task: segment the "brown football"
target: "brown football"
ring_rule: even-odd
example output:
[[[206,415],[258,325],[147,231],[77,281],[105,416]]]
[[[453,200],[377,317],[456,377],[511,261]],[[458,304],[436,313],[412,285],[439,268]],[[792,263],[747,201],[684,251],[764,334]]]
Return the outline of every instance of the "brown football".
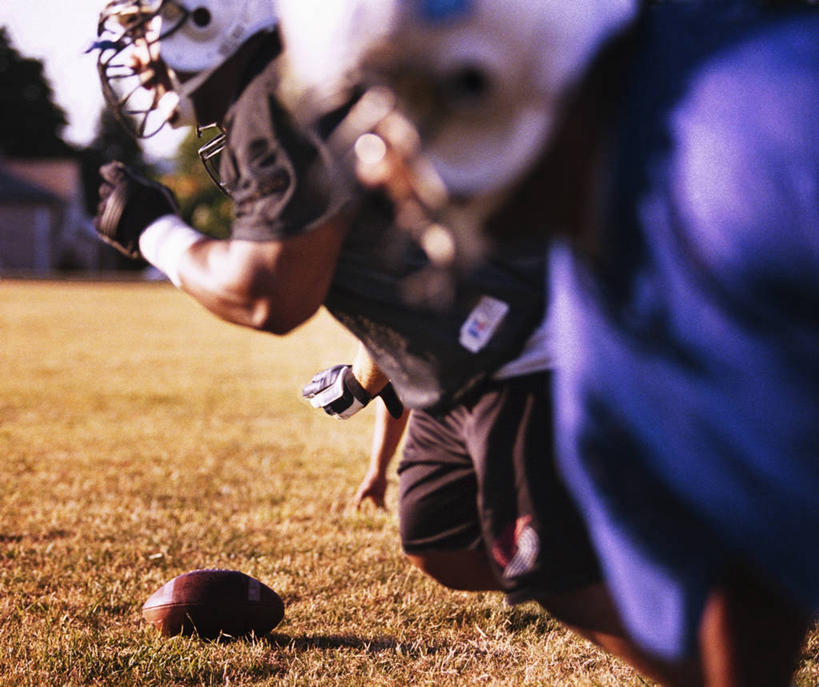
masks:
[[[181,574],[163,585],[145,601],[142,611],[143,617],[152,624],[165,636],[196,634],[202,638],[213,639],[220,636],[237,637],[254,633],[258,636],[265,635],[278,625],[284,615],[284,605],[279,595],[261,582],[239,571],[219,569],[200,569]]]

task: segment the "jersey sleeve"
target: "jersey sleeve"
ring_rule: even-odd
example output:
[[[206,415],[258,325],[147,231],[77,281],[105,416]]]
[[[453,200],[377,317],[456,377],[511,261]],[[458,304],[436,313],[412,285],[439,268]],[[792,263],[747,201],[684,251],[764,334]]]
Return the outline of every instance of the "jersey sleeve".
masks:
[[[235,215],[231,238],[256,241],[280,240],[306,233],[317,226],[341,205],[335,202],[329,169],[321,143],[316,136],[300,129],[285,109],[281,107],[274,96],[276,80],[275,61],[247,86],[226,117],[227,146],[220,163],[220,172],[227,186],[232,189]]]

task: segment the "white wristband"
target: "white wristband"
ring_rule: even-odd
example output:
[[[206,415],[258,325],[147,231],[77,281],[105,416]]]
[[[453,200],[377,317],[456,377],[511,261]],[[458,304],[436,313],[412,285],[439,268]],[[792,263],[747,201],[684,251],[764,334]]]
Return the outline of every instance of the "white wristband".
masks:
[[[192,245],[208,238],[186,224],[181,218],[174,214],[167,214],[154,221],[141,234],[139,240],[139,247],[144,259],[163,272],[176,287],[180,287],[179,267],[182,257]]]

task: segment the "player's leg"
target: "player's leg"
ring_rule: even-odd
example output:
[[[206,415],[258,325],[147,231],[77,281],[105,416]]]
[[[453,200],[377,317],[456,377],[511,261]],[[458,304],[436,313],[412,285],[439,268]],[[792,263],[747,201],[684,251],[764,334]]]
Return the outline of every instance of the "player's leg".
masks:
[[[499,591],[500,587],[484,550],[482,548],[473,550],[467,549],[447,551],[439,550],[430,550],[407,555],[412,564],[444,586],[458,591]]]
[[[460,407],[442,417],[435,418],[421,411],[414,411],[410,420],[402,459],[398,469],[400,497],[400,520],[402,544],[410,561],[423,572],[448,588],[467,591],[487,591],[500,589],[483,545],[476,504],[477,486],[472,462],[461,441],[462,423],[468,419],[468,414]]]
[[[725,577],[724,583],[712,590],[708,598],[700,625],[699,638],[704,670],[710,687],[785,687],[789,684],[809,622],[805,615],[765,585],[738,569]]]
[[[630,638],[622,625],[618,611],[606,586],[602,582],[559,593],[545,595],[538,599],[538,603],[555,618],[572,630],[628,664],[643,675],[667,687],[694,687],[705,684],[699,660],[695,658],[675,661],[664,660],[643,650],[637,643]]]
[[[472,409],[467,443],[477,471],[482,530],[496,575],[510,602],[535,600],[557,619],[579,634],[624,660],[644,675],[668,686],[689,687],[703,684],[697,661],[683,661],[672,664],[655,658],[639,648],[626,634],[615,606],[602,578],[585,526],[556,471],[554,463],[551,423],[543,419],[552,417],[548,375],[540,374],[509,380],[483,395]]]

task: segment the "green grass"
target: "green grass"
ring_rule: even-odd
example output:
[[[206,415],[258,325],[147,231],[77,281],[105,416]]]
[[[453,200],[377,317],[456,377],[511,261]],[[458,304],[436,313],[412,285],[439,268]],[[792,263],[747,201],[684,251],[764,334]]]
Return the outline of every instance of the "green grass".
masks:
[[[372,409],[345,423],[329,419],[300,399],[299,388],[317,370],[353,356],[355,342],[324,313],[288,337],[276,338],[224,324],[166,284],[5,281],[0,281],[0,623],[0,685],[580,685],[647,685],[625,666],[571,635],[534,605],[507,608],[499,595],[456,593],[439,587],[406,564],[399,549],[394,485],[386,513],[367,508],[355,513],[347,506],[367,463]],[[186,570],[223,566],[253,574],[280,593],[286,604],[286,618],[268,638],[211,644],[190,638],[163,639],[140,619],[141,603],[165,581]],[[806,643],[797,685],[819,684],[819,635],[814,631]]]

